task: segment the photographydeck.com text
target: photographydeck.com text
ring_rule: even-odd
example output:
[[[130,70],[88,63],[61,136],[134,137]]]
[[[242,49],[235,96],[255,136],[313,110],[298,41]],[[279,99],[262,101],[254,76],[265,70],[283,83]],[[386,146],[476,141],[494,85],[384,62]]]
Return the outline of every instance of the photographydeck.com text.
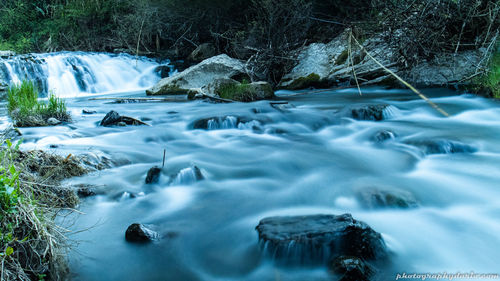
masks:
[[[395,280],[468,280],[466,279],[473,280],[480,280],[478,279],[491,280],[500,279],[500,274],[496,273],[477,273],[473,272],[463,273],[459,272],[455,273],[449,273],[445,272],[439,273],[407,273],[403,272],[396,275]]]

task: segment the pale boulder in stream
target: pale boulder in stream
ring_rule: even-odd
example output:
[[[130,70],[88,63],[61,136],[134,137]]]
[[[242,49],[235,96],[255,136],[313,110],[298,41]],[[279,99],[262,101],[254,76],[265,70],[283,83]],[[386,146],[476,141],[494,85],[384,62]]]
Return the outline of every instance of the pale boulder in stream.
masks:
[[[236,78],[248,77],[245,70],[245,66],[243,62],[239,60],[231,58],[224,54],[223,54],[205,60],[200,63],[189,68],[184,71],[170,77],[161,80],[152,88],[146,91],[147,95],[164,95],[187,94],[192,89],[201,89],[217,79],[224,78],[230,78],[240,80]]]

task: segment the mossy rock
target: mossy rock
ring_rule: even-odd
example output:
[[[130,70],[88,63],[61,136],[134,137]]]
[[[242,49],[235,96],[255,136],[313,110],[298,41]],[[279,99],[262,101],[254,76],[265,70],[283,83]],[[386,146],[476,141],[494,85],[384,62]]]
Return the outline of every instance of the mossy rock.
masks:
[[[320,85],[320,82],[321,78],[318,74],[314,73],[312,73],[305,77],[300,77],[292,81],[292,82],[282,88],[289,90],[294,90],[305,89],[314,86]]]
[[[253,83],[239,83],[235,84],[233,83],[221,84],[219,88],[214,92],[222,98],[227,99],[243,102],[249,102],[268,99],[273,99],[275,96],[272,87],[269,83],[265,82],[255,82]]]
[[[152,91],[148,90],[147,89],[146,93],[148,96],[155,95],[184,95],[188,94],[189,90],[190,89],[184,89],[175,84],[169,84],[164,86],[158,91],[153,93]]]

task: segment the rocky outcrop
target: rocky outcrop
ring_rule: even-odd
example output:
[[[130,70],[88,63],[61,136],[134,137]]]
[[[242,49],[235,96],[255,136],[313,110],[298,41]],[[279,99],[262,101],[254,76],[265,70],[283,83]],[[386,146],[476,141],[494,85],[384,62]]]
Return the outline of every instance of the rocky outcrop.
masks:
[[[137,223],[134,223],[127,228],[125,235],[126,240],[130,242],[150,242],[155,240],[158,239],[159,235],[154,231],[145,226],[145,225]]]
[[[355,85],[354,72],[360,85],[378,85],[401,86],[398,81],[371,58],[351,40],[351,47],[352,55],[349,57],[349,32],[347,31],[328,43],[314,43],[299,50],[297,55],[298,63],[288,74],[284,76],[279,86],[280,88],[294,90],[307,88],[312,86],[319,87],[351,85]],[[418,87],[440,87],[452,84],[464,84],[479,70],[485,50],[481,49],[476,51],[466,51],[455,54],[440,54],[433,58],[411,67],[406,66],[403,59],[394,48],[386,42],[383,35],[379,34],[360,42],[364,49],[383,65],[411,84]]]
[[[260,243],[265,252],[280,262],[306,264],[324,263],[344,255],[353,256],[367,260],[382,258],[387,256],[386,246],[380,234],[375,231],[365,223],[354,219],[349,213],[342,215],[318,215],[283,217],[272,217],[263,219],[256,228],[258,232]]]
[[[188,60],[192,61],[193,62],[200,62],[209,58],[216,56],[217,52],[215,47],[213,44],[209,43],[204,43],[200,45],[188,56]]]
[[[223,78],[237,78],[237,80],[243,77],[247,76],[243,62],[239,60],[231,58],[224,54],[204,60],[200,63],[170,77],[162,79],[152,88],[146,91],[147,95],[164,95],[187,94],[192,89],[197,89],[205,87],[216,79]]]

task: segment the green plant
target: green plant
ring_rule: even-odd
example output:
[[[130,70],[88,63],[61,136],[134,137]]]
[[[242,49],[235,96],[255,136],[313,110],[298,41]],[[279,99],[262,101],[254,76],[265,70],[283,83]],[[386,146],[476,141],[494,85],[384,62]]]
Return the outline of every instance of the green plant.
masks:
[[[489,66],[489,70],[484,80],[484,86],[490,91],[491,91],[492,96],[498,99],[500,99],[500,52],[496,51],[498,52],[494,53],[490,61]]]
[[[7,104],[8,112],[11,117],[16,123],[16,125],[21,127],[26,126],[46,126],[48,118],[55,118],[61,121],[70,121],[70,116],[67,110],[64,100],[53,95],[50,95],[47,103],[38,101],[38,92],[33,82],[31,81],[23,81],[18,85],[13,85],[8,88],[7,97],[8,102]]]

